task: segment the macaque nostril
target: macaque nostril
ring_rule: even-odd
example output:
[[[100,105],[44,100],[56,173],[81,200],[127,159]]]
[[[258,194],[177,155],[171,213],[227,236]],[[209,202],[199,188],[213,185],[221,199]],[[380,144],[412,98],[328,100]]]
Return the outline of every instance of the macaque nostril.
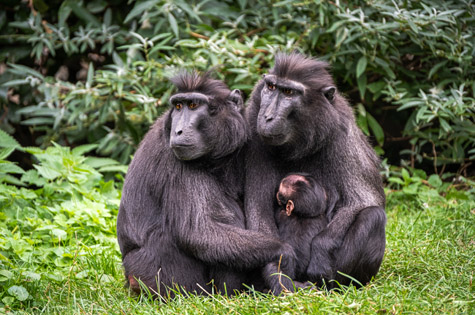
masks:
[[[176,135],[178,135],[178,136],[182,134],[182,130],[178,130],[177,132],[176,130]]]

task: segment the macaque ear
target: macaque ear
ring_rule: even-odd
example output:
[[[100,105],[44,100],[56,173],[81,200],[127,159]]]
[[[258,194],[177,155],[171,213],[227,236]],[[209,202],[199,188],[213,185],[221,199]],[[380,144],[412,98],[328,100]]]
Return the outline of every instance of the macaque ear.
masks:
[[[228,98],[234,106],[238,111],[242,109],[244,105],[243,97],[243,93],[239,90],[238,89],[234,89],[229,95]]]
[[[336,89],[334,86],[330,86],[328,87],[324,87],[322,91],[324,95],[331,104],[334,100]]]
[[[294,209],[294,204],[292,200],[288,200],[287,204],[286,205],[286,212],[287,216],[290,216],[292,212]]]

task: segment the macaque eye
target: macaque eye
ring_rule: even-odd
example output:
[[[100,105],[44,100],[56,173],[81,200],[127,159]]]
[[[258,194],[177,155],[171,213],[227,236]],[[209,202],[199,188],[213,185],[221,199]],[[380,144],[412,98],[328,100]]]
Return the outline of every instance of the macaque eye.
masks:
[[[174,107],[176,108],[174,109],[181,110],[183,106],[183,104],[181,103],[176,103]]]
[[[199,105],[196,103],[190,103],[188,106],[189,109],[194,109],[198,107]]]
[[[282,92],[287,96],[290,96],[294,94],[294,91],[293,90],[288,88],[284,88],[283,90],[282,88]]]
[[[269,90],[274,91],[276,88],[275,84],[269,83],[268,82],[267,86]]]

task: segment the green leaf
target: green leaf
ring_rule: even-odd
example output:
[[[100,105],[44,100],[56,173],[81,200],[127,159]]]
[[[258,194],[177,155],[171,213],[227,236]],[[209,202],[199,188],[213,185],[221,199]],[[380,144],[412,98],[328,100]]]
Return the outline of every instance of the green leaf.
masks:
[[[0,270],[0,282],[6,281],[13,278],[14,276],[14,274],[8,270]]]
[[[8,174],[6,173],[15,174],[22,174],[26,172],[20,167],[10,162],[0,162],[0,173]]]
[[[181,0],[175,0],[175,4],[181,9],[186,12],[189,16],[194,18],[196,21],[201,22],[203,21],[201,19],[186,2]]]
[[[50,180],[57,179],[55,178],[62,176],[60,175],[62,174],[57,171],[50,168],[44,166],[34,165],[33,165],[38,171],[39,174],[43,177],[49,180]]]
[[[0,129],[0,147],[7,148],[11,148],[15,149],[17,148],[21,148],[20,144],[11,136],[4,131]]]
[[[241,10],[244,10],[247,4],[247,0],[238,0],[238,2],[240,6]]]
[[[359,103],[358,105],[357,103],[357,116],[356,121],[358,126],[363,132],[366,136],[369,136],[370,135],[369,131],[368,124],[366,116],[366,110],[363,105],[364,104]]]
[[[123,68],[125,67],[124,62],[118,53],[114,52],[113,51],[112,58],[114,62],[118,67]]]
[[[12,69],[9,71],[23,76],[26,74],[28,74],[40,79],[40,80],[44,81],[45,77],[38,72],[26,66],[15,64],[8,63],[8,64]]]
[[[3,298],[2,301],[5,305],[10,305],[14,303],[15,302],[15,298],[14,298],[10,296],[7,296]]]
[[[115,280],[116,279],[111,276],[106,274],[102,274],[99,278],[100,283],[102,284],[111,283],[115,281]]]
[[[112,180],[107,182],[101,187],[100,193],[108,197],[111,196],[116,196],[117,192],[116,188],[115,190],[114,182]]]
[[[58,282],[64,281],[63,280],[63,276],[60,274],[45,274],[45,276],[51,280]]]
[[[22,286],[18,286],[14,285],[8,289],[8,293],[20,301],[25,301],[29,296],[29,294],[27,290]]]
[[[364,99],[367,85],[367,78],[366,74],[363,75],[358,77],[357,79],[357,83],[358,87],[361,97],[361,99]]]
[[[37,171],[33,169],[26,171],[26,173],[21,177],[21,181],[27,183],[35,185],[39,187],[43,187],[41,186],[45,185],[46,181],[44,178],[40,177]]]
[[[348,29],[346,28],[344,28],[343,31],[337,31],[336,33],[336,37],[335,48],[337,48],[339,49],[344,40],[347,38],[348,34]]]
[[[24,114],[26,115],[30,114],[37,113],[37,111],[41,110],[43,108],[37,105],[33,105],[31,106],[27,106],[17,110],[16,113],[20,114]]]
[[[79,279],[83,279],[87,278],[89,270],[88,272],[88,270],[84,270],[76,274],[76,278]]]
[[[40,148],[36,147],[24,147],[24,149],[27,153],[34,154],[32,155],[40,154],[44,153],[44,150]]]
[[[76,1],[74,0],[66,0],[67,4],[67,5],[77,17],[81,19],[87,23],[91,23],[96,27],[100,27],[101,24],[98,19],[85,8]]]
[[[51,229],[51,233],[54,237],[55,235],[58,239],[62,240],[66,239],[67,235],[67,232],[63,231],[65,230],[57,229],[53,229],[52,231]]]
[[[419,123],[421,121],[427,121],[427,119],[426,114],[430,113],[430,112],[427,106],[422,106],[424,107],[419,108],[416,115],[416,122]]]
[[[391,79],[395,79],[396,77],[396,76],[392,69],[391,69],[389,64],[384,60],[380,58],[376,57],[374,60],[376,64],[380,65],[385,71]]]
[[[432,174],[428,179],[428,183],[432,186],[436,188],[439,188],[443,183],[439,176],[436,174]]]
[[[109,26],[111,25],[112,17],[112,12],[111,8],[107,8],[107,9],[104,14],[103,21],[104,24],[105,22],[105,25]]]
[[[159,34],[151,38],[150,41],[152,41],[154,43],[160,39],[167,37],[169,38],[167,39],[166,39],[160,43],[162,44],[167,42],[172,38],[170,37],[171,33],[162,33],[160,34]]]
[[[360,77],[362,73],[366,70],[367,64],[367,58],[364,56],[362,56],[359,60],[357,64],[356,71],[356,76],[359,77]]]
[[[16,148],[0,148],[0,160],[5,160],[15,149]]]
[[[29,271],[27,271],[22,274],[27,280],[28,281],[37,281],[41,279],[41,275],[37,273]]]
[[[36,118],[32,118],[22,121],[21,124],[26,125],[53,125],[55,119],[51,117],[34,117]]]
[[[319,7],[319,24],[320,22],[319,26],[322,27],[323,27],[325,23],[325,18],[324,7],[325,6],[321,5]],[[331,33],[330,31],[329,33]]]
[[[374,82],[367,85],[368,90],[369,90],[374,94],[380,91],[385,87],[387,83],[383,81],[376,81],[378,82]]]
[[[94,75],[94,67],[92,62],[90,62],[89,65],[87,76],[86,87],[89,88],[92,86]]]
[[[331,33],[335,32],[335,30],[347,22],[347,21],[342,19],[332,24],[326,31],[326,33]],[[321,18],[320,24],[323,25],[324,22],[323,22]]]
[[[367,116],[368,124],[370,128],[378,143],[378,144],[382,146],[384,143],[384,132],[381,126],[376,120],[373,116],[368,113],[367,112]]]
[[[111,165],[109,166],[105,166],[98,169],[98,171],[102,173],[107,172],[118,172],[127,173],[128,167],[129,166],[123,165]]]
[[[159,0],[150,0],[152,1],[147,1],[140,3],[139,1],[134,7],[128,14],[124,21],[124,23],[128,23],[129,22],[134,18],[140,15],[143,15],[145,11],[146,11],[154,6],[155,6],[158,1]]]
[[[88,1],[87,5],[87,9],[91,12],[95,14],[102,12],[107,6],[109,4],[105,1],[101,0],[96,0],[94,1]]]
[[[410,181],[410,175],[406,169],[404,167],[401,171],[402,178],[403,178],[405,183],[409,183]]]
[[[452,131],[452,128],[446,120],[441,117],[439,117],[439,122],[444,131],[448,133],[448,132]]]
[[[399,107],[398,107],[397,111],[399,111],[413,107],[415,107],[424,104],[421,100],[418,99],[414,101],[405,101],[402,103],[404,104]]]
[[[1,85],[3,87],[13,87],[21,85],[30,84],[30,81],[27,79],[16,79],[18,80],[13,80],[6,82]]]
[[[418,189],[420,185],[418,184],[410,184],[410,185],[403,187],[402,191],[407,194],[412,195],[417,195],[419,189]]]
[[[68,1],[64,1],[61,5],[58,11],[58,23],[60,26],[65,25],[66,20],[67,20],[72,10],[71,9],[68,5]]]
[[[179,34],[177,22],[173,14],[169,13],[168,15],[168,19],[171,27],[177,39],[179,36]]]
[[[445,66],[448,62],[448,60],[445,60],[439,63],[438,63],[432,67],[428,74],[428,79],[430,79],[441,67]]]
[[[96,144],[86,144],[84,145],[83,145],[76,147],[71,151],[73,155],[79,156],[84,155],[84,154],[96,149],[99,146]]]
[[[7,174],[0,174],[0,183],[4,183],[2,182],[8,183],[19,186],[24,186],[24,183],[23,183],[15,177],[12,176]]]
[[[404,185],[404,181],[401,179],[397,177],[389,177],[388,180],[389,182],[396,183],[402,185]]]
[[[119,164],[119,162],[113,159],[109,158],[89,157],[83,162],[86,164],[94,168],[97,168],[105,166],[115,165]]]
[[[413,176],[417,177],[421,179],[427,179],[427,175],[425,171],[420,169],[414,169],[413,172]]]
[[[471,194],[464,191],[453,189],[451,189],[446,195],[446,199],[448,200],[453,199],[458,201],[463,200],[469,200]]]
[[[407,20],[407,22],[412,31],[416,34],[418,34],[418,30],[419,31],[415,23],[411,20]]]

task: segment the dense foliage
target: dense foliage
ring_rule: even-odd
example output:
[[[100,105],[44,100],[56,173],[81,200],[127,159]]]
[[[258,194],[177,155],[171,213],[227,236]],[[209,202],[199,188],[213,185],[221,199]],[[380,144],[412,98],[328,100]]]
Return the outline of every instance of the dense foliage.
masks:
[[[113,180],[105,181],[102,172],[114,172],[125,173],[126,167],[109,158],[84,157],[83,154],[95,148],[96,145],[79,146],[72,150],[55,145],[44,150],[35,147],[23,148],[12,138],[0,129],[0,283],[3,287],[0,291],[0,301],[5,305],[13,305],[26,301],[35,307],[39,298],[30,295],[45,283],[64,283],[73,272],[75,278],[80,279],[89,277],[93,274],[101,278],[94,266],[82,263],[85,256],[93,255],[103,257],[112,265],[120,261],[115,234],[115,223],[120,197],[120,191]],[[34,155],[36,161],[33,169],[26,171],[10,161],[4,160],[15,150],[22,150]],[[109,279],[105,275],[104,282]]]
[[[400,157],[413,167],[431,165],[431,171],[441,173],[446,165],[454,165],[453,170],[464,171],[475,157],[474,44],[471,39],[474,31],[474,7],[471,0],[443,1],[319,1],[179,1],[151,0],[134,2],[121,0],[107,1],[7,1],[2,4],[0,30],[0,97],[3,113],[0,117],[1,128],[16,136],[23,145],[48,145],[52,140],[62,144],[98,143],[97,152],[127,162],[149,125],[164,109],[171,91],[167,77],[180,68],[214,69],[232,88],[239,88],[249,93],[253,85],[272,63],[274,50],[297,50],[329,61],[341,90],[352,100],[360,126],[366,134],[372,135],[380,153],[385,150],[392,164],[399,164]]]

